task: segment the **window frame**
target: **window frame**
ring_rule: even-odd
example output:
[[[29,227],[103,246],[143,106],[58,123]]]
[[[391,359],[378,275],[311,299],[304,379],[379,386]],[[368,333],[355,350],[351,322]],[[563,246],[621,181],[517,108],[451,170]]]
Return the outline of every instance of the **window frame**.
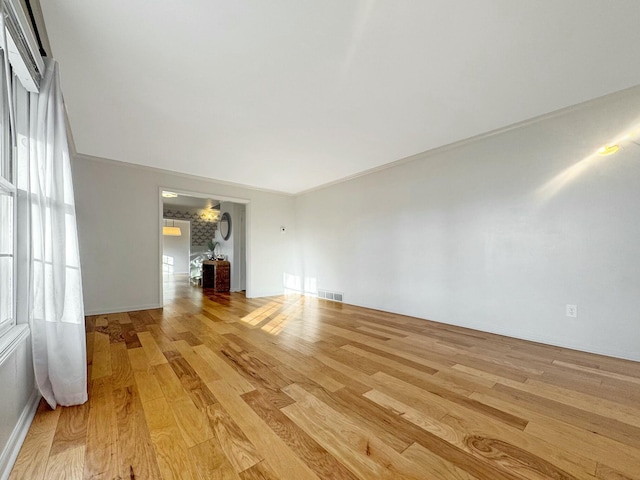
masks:
[[[0,175],[0,191],[2,195],[6,194],[12,198],[12,241],[10,258],[12,258],[11,299],[11,314],[9,320],[2,320],[0,317],[0,337],[7,333],[10,328],[16,325],[16,314],[17,306],[16,297],[17,299],[16,290],[17,284],[16,280],[17,276],[17,262],[16,257],[17,235],[16,220],[17,222],[17,190],[15,186]],[[1,259],[6,257],[0,253]],[[3,297],[0,297],[1,302]]]
[[[0,117],[0,144],[0,191],[12,197],[12,245],[10,257],[12,258],[11,299],[11,317],[7,320],[0,319],[0,340],[7,336],[17,324],[17,290],[18,284],[17,280],[18,272],[17,264],[18,236],[18,213],[17,205],[18,201],[17,176],[17,161],[12,110],[15,106],[14,84],[16,80],[12,68],[5,60],[6,53],[0,49]],[[8,65],[9,71],[5,71]]]

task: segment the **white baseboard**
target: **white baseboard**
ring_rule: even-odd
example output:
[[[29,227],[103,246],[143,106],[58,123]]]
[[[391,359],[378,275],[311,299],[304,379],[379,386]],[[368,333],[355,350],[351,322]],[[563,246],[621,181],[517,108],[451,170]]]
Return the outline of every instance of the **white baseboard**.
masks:
[[[247,292],[247,298],[258,298],[269,297],[282,296],[284,293],[284,289],[280,289],[282,290],[274,291],[264,291],[252,292],[249,294],[248,290]]]
[[[449,322],[442,322],[435,320],[428,320],[433,322],[460,327],[516,339],[552,346],[588,353],[632,361],[640,362],[640,353],[636,352],[630,352],[618,349],[606,348],[608,347],[577,342],[565,341],[528,331],[520,332],[502,328],[488,328],[484,325],[464,322],[457,323]]]
[[[110,308],[105,308],[85,309],[85,316],[98,315],[103,315],[107,314],[128,312],[155,309],[161,308],[164,306],[161,304],[150,304],[148,305],[124,306],[120,307]]]
[[[448,322],[421,317],[415,314],[404,312],[399,312],[388,310],[383,310],[378,307],[358,303],[342,302],[349,305],[383,311],[389,313],[412,317],[446,325],[455,326],[516,339],[583,352],[626,360],[640,362],[640,352],[636,351],[632,352],[609,347],[562,340],[555,338],[542,335],[532,332],[520,332],[499,328],[487,328],[486,325],[467,322]],[[302,295],[316,297],[315,293],[305,292]]]
[[[640,353],[598,346],[589,345],[573,342],[560,341],[554,338],[532,334],[523,334],[506,331],[484,329],[480,331],[532,342],[583,352],[631,361],[640,362]],[[480,330],[477,326],[473,326],[459,325],[465,328]]]
[[[37,389],[34,389],[27,403],[24,408],[16,425],[4,449],[0,454],[0,480],[7,480],[15,462],[34,417],[41,397]]]

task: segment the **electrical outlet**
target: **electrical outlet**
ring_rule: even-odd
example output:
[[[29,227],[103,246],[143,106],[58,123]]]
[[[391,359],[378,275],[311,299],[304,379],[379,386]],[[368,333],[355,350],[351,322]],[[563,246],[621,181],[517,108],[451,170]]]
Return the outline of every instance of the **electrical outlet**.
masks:
[[[566,304],[566,316],[568,317],[577,318],[577,305]]]

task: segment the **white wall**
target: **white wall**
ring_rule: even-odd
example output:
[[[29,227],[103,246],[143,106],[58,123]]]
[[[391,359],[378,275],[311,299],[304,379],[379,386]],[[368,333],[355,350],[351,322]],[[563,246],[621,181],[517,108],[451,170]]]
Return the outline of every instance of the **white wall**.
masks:
[[[213,198],[230,197],[248,200],[247,211],[247,227],[249,257],[247,295],[252,296],[278,295],[283,292],[283,273],[291,269],[293,262],[292,236],[284,237],[279,234],[279,225],[286,223],[293,224],[294,214],[293,197],[209,181],[204,179],[79,155],[72,161],[86,314],[90,314],[160,307],[160,218],[159,187],[165,187],[171,190],[202,193]]]
[[[638,341],[640,334],[640,224],[637,220],[637,207],[640,203],[640,147],[629,143],[617,156],[586,159],[599,146],[632,125],[639,125],[640,91],[639,87],[512,130],[427,155],[422,158],[293,198],[120,163],[79,156],[73,163],[86,310],[88,314],[159,306],[159,187],[247,199],[249,296],[281,294],[283,273],[315,281],[318,288],[343,292],[346,302],[538,341],[640,360]],[[578,319],[565,317],[565,304],[578,304]],[[280,234],[280,225],[286,226],[286,234]]]
[[[220,211],[221,215],[226,212],[231,216],[231,231],[228,240],[224,240],[220,232],[220,228],[216,229],[215,240],[220,243],[219,250],[220,254],[226,255],[231,265],[231,280],[230,288],[232,292],[242,291],[246,288],[245,253],[244,244],[246,240],[245,229],[245,205],[231,202],[221,202]]]
[[[16,328],[22,333],[8,349],[0,341],[0,385],[4,386],[0,399],[0,478],[8,478],[8,474],[14,463],[32,420],[40,397],[35,387],[32,357],[31,352],[31,340],[28,333],[28,327],[23,325]],[[1,340],[6,342],[6,337]]]
[[[637,210],[640,202],[640,146],[627,142],[622,152],[612,157],[589,156],[601,145],[633,125],[639,126],[640,89],[636,88],[499,134],[440,151],[397,166],[299,196],[295,203],[300,264],[293,276],[321,289],[344,292],[344,302],[583,350],[640,360],[640,223]],[[565,314],[565,304],[578,304],[578,318],[568,318]]]
[[[163,257],[168,257],[167,259],[163,258],[163,269],[164,273],[183,274],[189,273],[190,261],[190,222],[186,221],[170,219],[163,222],[164,225],[179,227],[182,233],[181,236],[162,236],[162,253]]]
[[[18,242],[16,253],[17,270],[16,281],[16,313],[17,325],[9,329],[0,339],[0,385],[2,389],[0,396],[0,479],[7,479],[35,413],[40,396],[36,389],[34,376],[30,332],[28,324],[29,300],[29,242]],[[25,191],[19,188],[17,194],[18,220],[16,224],[18,239],[29,239],[29,217],[30,201]],[[17,92],[17,104],[25,108],[16,108],[16,126],[18,135],[27,135],[29,130],[27,100],[30,94],[19,86]],[[23,159],[25,145],[18,141],[19,160]],[[20,178],[24,178],[23,164],[19,161],[16,167]]]
[[[228,240],[223,240],[220,230],[220,223],[219,223],[215,233],[215,241],[220,242],[217,251],[220,255],[225,255],[230,262],[234,265],[234,247],[235,227],[236,216],[235,213],[235,204],[232,202],[220,202],[220,219],[225,212],[230,214],[232,221],[232,226],[230,235]]]
[[[235,275],[236,281],[234,288],[238,291],[246,291],[246,205],[236,204],[236,218],[234,228],[235,232],[234,241],[234,250],[235,264],[232,268],[233,275]]]

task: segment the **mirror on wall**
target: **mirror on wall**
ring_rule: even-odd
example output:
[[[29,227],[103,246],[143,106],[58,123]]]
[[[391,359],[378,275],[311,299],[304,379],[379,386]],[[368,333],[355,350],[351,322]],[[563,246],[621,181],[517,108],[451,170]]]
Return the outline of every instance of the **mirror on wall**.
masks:
[[[220,220],[219,225],[220,234],[225,241],[230,238],[231,230],[231,217],[228,212],[224,212]]]

